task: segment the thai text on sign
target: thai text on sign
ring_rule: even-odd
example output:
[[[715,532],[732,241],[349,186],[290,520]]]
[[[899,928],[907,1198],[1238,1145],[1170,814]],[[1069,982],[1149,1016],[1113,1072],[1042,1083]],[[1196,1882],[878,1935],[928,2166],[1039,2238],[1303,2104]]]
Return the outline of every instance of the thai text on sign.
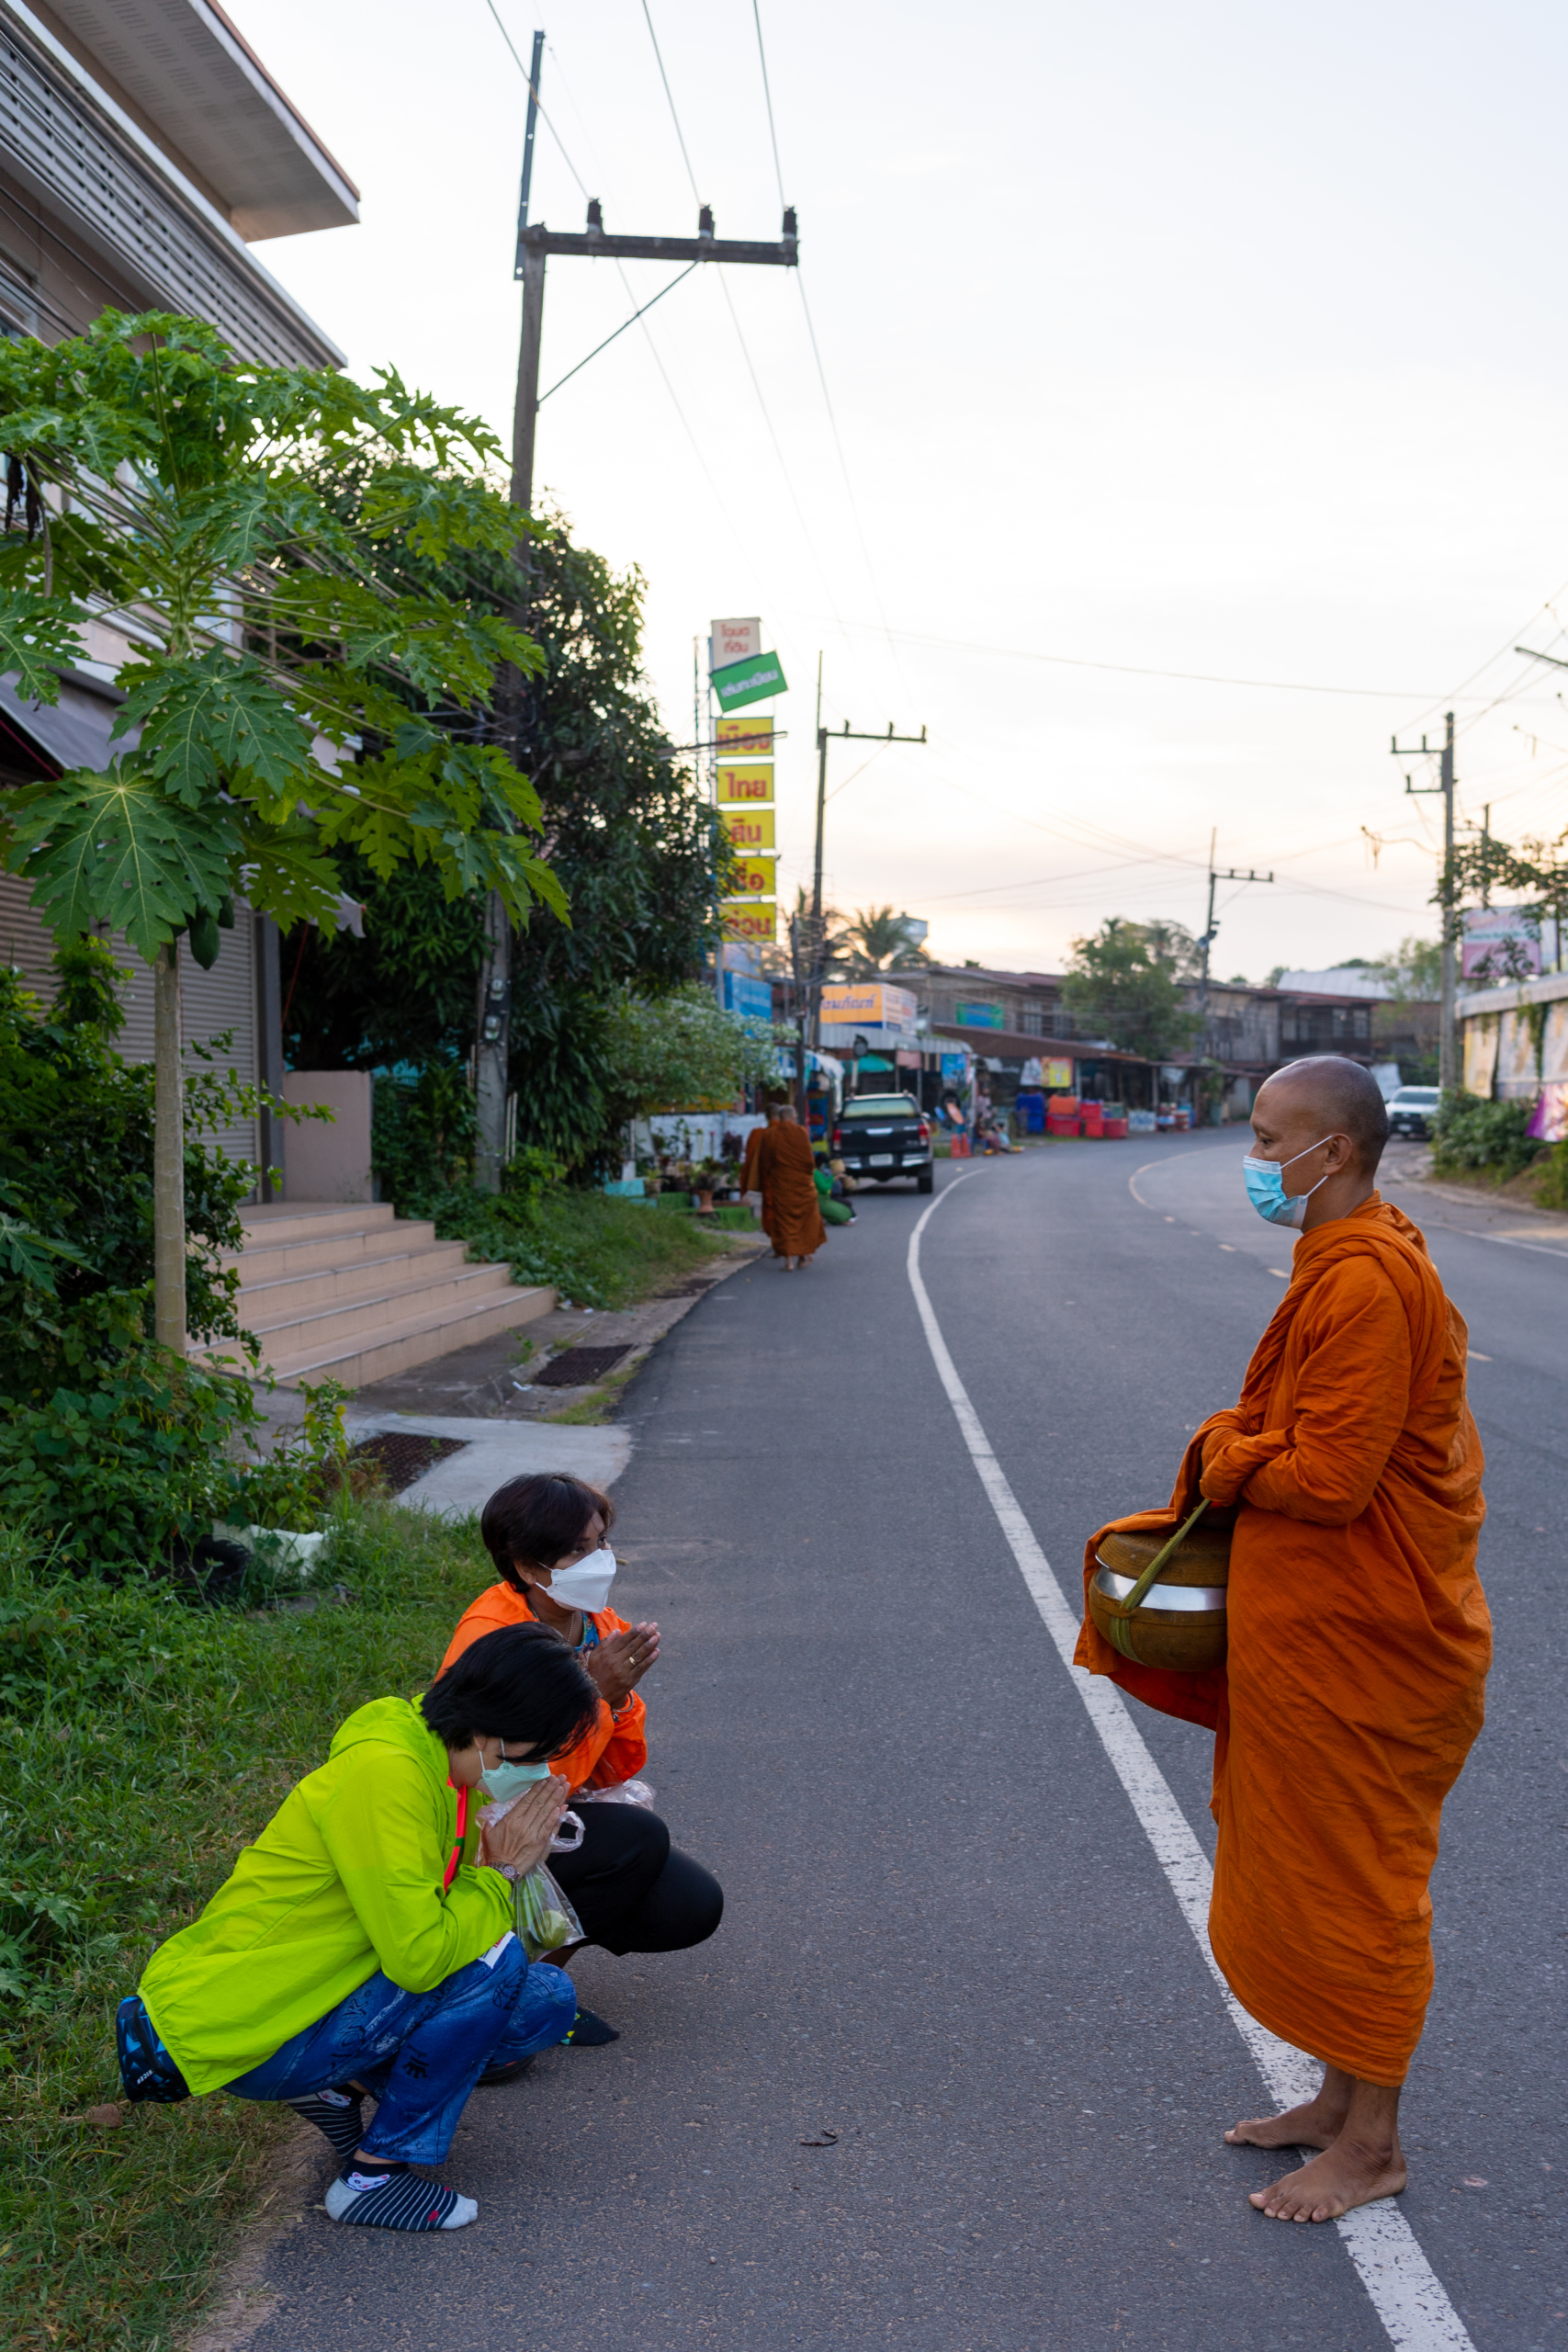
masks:
[[[720,805],[752,802],[771,803],[773,797],[773,768],[770,765],[720,765],[717,770],[717,797]]]
[[[771,718],[720,717],[716,722],[716,733],[717,749],[722,758],[741,760],[751,759],[772,759],[774,754],[773,726]]]
[[[755,943],[773,944],[776,936],[776,901],[744,901],[724,900],[721,905],[726,934],[729,939]]]
[[[740,858],[730,871],[729,887],[737,896],[756,897],[773,897],[775,888],[776,870],[773,858]]]
[[[913,1029],[917,1013],[917,998],[912,991],[886,983],[855,983],[825,987],[821,993],[821,1017],[824,1023],[840,1025],[853,1023],[863,1027]]]
[[[752,853],[775,850],[775,815],[773,808],[761,808],[739,807],[721,808],[721,820],[731,842],[739,853]]]

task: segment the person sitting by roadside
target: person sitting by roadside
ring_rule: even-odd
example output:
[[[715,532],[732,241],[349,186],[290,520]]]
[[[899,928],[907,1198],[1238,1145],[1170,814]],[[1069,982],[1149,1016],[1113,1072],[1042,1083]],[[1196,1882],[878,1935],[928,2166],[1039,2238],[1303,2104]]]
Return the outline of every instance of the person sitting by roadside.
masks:
[[[819,1213],[827,1224],[845,1225],[855,1221],[855,1214],[844,1196],[843,1170],[841,1162],[830,1162],[826,1148],[818,1148],[814,1156],[814,1183],[818,1193]]]
[[[443,1665],[447,1668],[496,1626],[539,1623],[559,1636],[591,1678],[599,1700],[595,1718],[573,1746],[557,1754],[551,1766],[584,1826],[578,1850],[551,1856],[549,1870],[579,1915],[583,1937],[553,1955],[561,1963],[586,1942],[617,1954],[668,1952],[697,1945],[716,1932],[723,1912],[723,1891],[708,1871],[671,1846],[668,1826],[648,1805],[638,1778],[647,1761],[646,1710],[637,1686],[659,1656],[659,1626],[651,1622],[630,1624],[607,1605],[617,1565],[606,1540],[616,1514],[607,1493],[566,1473],[525,1475],[507,1483],[491,1497],[481,1516],[480,1534],[500,1578],[470,1604],[456,1629]],[[581,2009],[571,2037],[574,2045],[615,2041],[619,2032],[589,2011]]]
[[[496,1631],[467,1649],[416,1702],[387,1696],[359,1708],[335,1732],[326,1763],[299,1781],[197,1918],[155,1951],[137,1992],[120,2002],[116,2030],[127,2098],[164,2104],[221,2089],[237,2098],[284,2103],[320,2128],[344,2164],[323,2200],[333,2221],[412,2232],[457,2229],[477,2218],[477,2202],[410,2170],[445,2162],[457,2121],[475,2086],[511,2080],[536,2052],[570,2038],[578,2007],[570,1977],[554,1965],[530,1964],[514,1931],[513,1883],[544,1859],[568,1795],[546,1759],[574,1747],[595,1720],[598,1694],[575,1657],[541,1627],[522,1624]],[[480,1781],[495,1798],[524,1792],[502,1821],[481,1826],[469,1815]]]

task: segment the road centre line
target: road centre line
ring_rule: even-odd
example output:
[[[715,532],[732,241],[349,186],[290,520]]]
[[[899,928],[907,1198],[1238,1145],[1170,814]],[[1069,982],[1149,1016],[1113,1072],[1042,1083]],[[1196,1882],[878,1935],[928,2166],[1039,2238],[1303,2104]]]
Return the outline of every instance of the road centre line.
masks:
[[[1319,2081],[1312,2061],[1262,2027],[1235,2001],[1208,1943],[1207,1919],[1212,1884],[1211,1864],[1117,1689],[1108,1679],[1087,1675],[1072,1666],[1079,1625],[990,1444],[953,1363],[920,1275],[920,1237],[937,1211],[974,1170],[948,1182],[919,1218],[909,1238],[906,1270],[934,1364],[983,1487],[1021,1573],[1220,1991],[1223,2001],[1280,2112],[1312,2097]],[[1348,2214],[1335,2224],[1396,2352],[1475,2352],[1474,2346],[1402,2211],[1390,2199]]]

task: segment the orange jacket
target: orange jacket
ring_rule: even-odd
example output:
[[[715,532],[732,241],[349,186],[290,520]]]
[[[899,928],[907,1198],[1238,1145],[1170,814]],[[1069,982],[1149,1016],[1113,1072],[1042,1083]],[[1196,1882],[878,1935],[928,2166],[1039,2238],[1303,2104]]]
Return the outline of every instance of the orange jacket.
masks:
[[[570,1789],[613,1786],[637,1776],[647,1764],[646,1709],[639,1694],[633,1690],[617,1717],[601,1698],[596,1724],[587,1737],[552,1760],[552,1772],[567,1780]],[[497,1583],[480,1594],[462,1615],[442,1662],[442,1672],[477,1639],[502,1626],[537,1622],[523,1595],[505,1583]],[[627,1622],[609,1609],[591,1614],[600,1639],[627,1628]]]

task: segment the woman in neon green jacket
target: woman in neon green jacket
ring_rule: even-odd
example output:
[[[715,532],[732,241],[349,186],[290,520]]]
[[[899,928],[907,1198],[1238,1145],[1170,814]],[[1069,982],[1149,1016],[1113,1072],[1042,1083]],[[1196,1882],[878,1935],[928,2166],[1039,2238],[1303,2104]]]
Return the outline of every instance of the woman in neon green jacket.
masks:
[[[571,2038],[578,2012],[565,1971],[529,1962],[513,1930],[513,1878],[543,1860],[567,1796],[547,1760],[581,1737],[597,1712],[593,1686],[563,1643],[539,1624],[502,1628],[476,1643],[415,1702],[386,1697],[359,1709],[335,1733],[326,1763],[298,1784],[197,1920],[162,1945],[118,2017],[120,2064],[129,2098],[168,2101],[222,2088],[238,2097],[283,2101],[320,2126],[344,2162],[324,2201],[334,2221],[407,2230],[458,2228],[477,2216],[475,2201],[418,2177],[409,2166],[441,2163],[475,2083],[510,2080],[535,2051]],[[481,1831],[468,1820],[470,1796],[481,1782],[490,1795],[519,1798],[500,1824]],[[365,2098],[378,2100],[374,2121],[364,2124]]]

